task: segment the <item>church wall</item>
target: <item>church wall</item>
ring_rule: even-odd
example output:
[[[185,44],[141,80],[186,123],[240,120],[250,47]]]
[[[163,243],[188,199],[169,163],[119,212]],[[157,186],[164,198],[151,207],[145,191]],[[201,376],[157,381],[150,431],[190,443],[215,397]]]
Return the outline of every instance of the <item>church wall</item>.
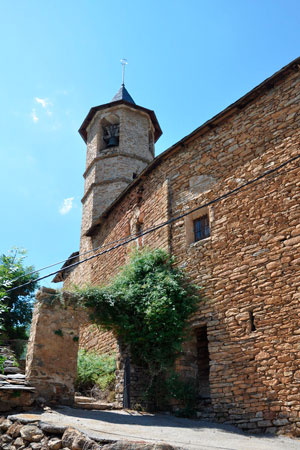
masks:
[[[184,354],[178,359],[177,369],[186,377],[195,375],[195,364],[191,363],[194,334],[199,327],[207,326],[210,367],[209,377],[211,401],[208,417],[222,421],[227,421],[249,430],[274,432],[280,428],[300,435],[300,389],[299,384],[300,342],[299,338],[300,320],[298,305],[300,294],[300,244],[299,169],[296,162],[285,167],[275,176],[271,176],[202,211],[210,217],[211,237],[195,243],[191,242],[191,220],[182,218],[171,225],[144,237],[138,245],[166,248],[176,256],[178,265],[185,268],[193,281],[202,286],[205,299],[199,306],[199,310],[191,320],[191,342],[186,342]],[[287,160],[299,153],[299,72],[294,72],[262,95],[202,135],[188,142],[179,150],[170,154],[132,188],[110,213],[95,235],[89,239],[89,245],[95,247],[133,234],[137,222],[142,223],[144,229],[206,203]],[[81,266],[81,280],[89,273],[92,284],[106,283],[128,259],[128,253],[137,243],[122,247]]]

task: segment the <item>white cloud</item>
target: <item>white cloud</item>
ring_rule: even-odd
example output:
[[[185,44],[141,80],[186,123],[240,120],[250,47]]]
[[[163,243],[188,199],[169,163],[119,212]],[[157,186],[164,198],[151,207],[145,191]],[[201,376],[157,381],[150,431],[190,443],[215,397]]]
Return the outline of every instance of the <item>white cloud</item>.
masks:
[[[32,109],[31,116],[34,123],[37,123],[39,119],[37,115],[36,114],[36,110],[34,109]]]
[[[37,115],[36,110],[34,107],[32,110],[32,115],[31,113],[32,118],[35,123],[40,119],[44,119],[46,115],[48,118],[52,118],[53,114],[51,107],[53,107],[53,103],[47,98],[45,98],[35,97],[34,99],[37,109],[39,113],[39,118]]]
[[[39,104],[41,104],[42,107],[45,108],[49,105],[50,105],[50,101],[49,103],[48,99],[38,98],[40,97],[35,97],[35,101]]]
[[[60,208],[59,209],[60,214],[64,215],[68,213],[69,213],[73,206],[73,203],[74,197],[70,198],[65,198]]]

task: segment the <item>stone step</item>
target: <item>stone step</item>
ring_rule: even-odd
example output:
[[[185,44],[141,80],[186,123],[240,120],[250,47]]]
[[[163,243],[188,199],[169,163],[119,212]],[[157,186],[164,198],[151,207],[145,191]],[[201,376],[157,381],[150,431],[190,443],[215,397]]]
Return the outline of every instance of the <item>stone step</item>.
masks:
[[[9,390],[16,391],[14,390],[23,391],[33,391],[37,390],[33,387],[23,385],[11,384],[6,384],[4,385],[0,385],[0,390]]]
[[[5,377],[10,380],[12,379],[13,380],[24,380],[26,379],[25,374],[21,373],[17,373],[19,374],[9,374]]]
[[[20,373],[20,371],[19,367],[11,366],[7,366],[9,367],[4,367],[4,374],[16,374]]]
[[[96,402],[98,401],[90,402],[79,402],[75,401],[74,403],[74,407],[83,409],[92,410],[109,410],[114,409],[114,404],[110,403]]]
[[[74,399],[76,401],[74,402],[92,403],[98,400],[96,400],[96,399],[92,397],[80,396],[76,395]]]

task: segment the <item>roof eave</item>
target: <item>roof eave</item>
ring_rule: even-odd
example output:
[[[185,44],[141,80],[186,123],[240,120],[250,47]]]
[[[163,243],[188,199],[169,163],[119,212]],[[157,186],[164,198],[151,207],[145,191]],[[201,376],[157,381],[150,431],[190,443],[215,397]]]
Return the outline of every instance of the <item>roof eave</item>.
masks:
[[[139,176],[132,181],[102,214],[97,221],[86,233],[87,236],[92,236],[97,228],[100,226],[103,220],[122,198],[137,184],[156,166],[173,152],[178,151],[179,149],[184,147],[187,142],[194,139],[200,135],[204,134],[217,126],[221,122],[229,118],[237,111],[239,111],[255,99],[261,94],[274,87],[274,83],[283,78],[293,71],[300,69],[300,56],[265,80],[242,97],[196,129],[159,155],[139,174]]]
[[[112,102],[106,104],[100,105],[96,107],[92,107],[87,115],[78,131],[82,138],[87,144],[87,129],[93,118],[96,113],[102,109],[106,109],[120,105],[124,105],[134,109],[142,111],[149,115],[155,130],[154,134],[155,142],[157,141],[162,134],[162,130],[161,129],[154,111],[126,101],[124,100],[120,100]]]

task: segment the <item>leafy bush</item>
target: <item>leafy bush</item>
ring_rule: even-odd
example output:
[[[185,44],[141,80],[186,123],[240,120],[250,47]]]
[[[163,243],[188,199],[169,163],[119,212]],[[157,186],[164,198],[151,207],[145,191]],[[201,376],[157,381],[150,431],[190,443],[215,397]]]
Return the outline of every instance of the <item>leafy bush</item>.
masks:
[[[181,350],[181,345],[186,336],[185,328],[188,320],[192,313],[196,311],[197,304],[200,298],[195,286],[189,283],[184,272],[178,268],[174,266],[174,258],[161,249],[153,250],[146,249],[132,253],[129,264],[123,267],[118,275],[108,286],[100,287],[90,286],[76,290],[81,304],[93,310],[92,319],[97,323],[115,332],[125,344],[129,345],[133,361],[147,370],[149,382],[146,392],[151,392],[153,383],[165,376],[174,365],[176,358]]]
[[[167,395],[171,398],[178,400],[179,405],[183,405],[176,410],[176,415],[182,417],[193,417],[195,413],[195,410],[197,402],[197,384],[195,379],[181,379],[177,373],[173,372],[166,380],[166,389]]]
[[[34,269],[33,266],[24,267],[24,259],[26,254],[26,250],[14,249],[8,253],[10,254],[0,256],[0,330],[4,332],[4,336],[9,339],[24,339],[28,338],[27,333],[27,328],[31,321],[34,294],[37,284],[38,273],[31,273]],[[10,288],[15,288],[32,280],[32,283],[9,292]]]
[[[4,372],[4,363],[7,358],[5,356],[1,355],[0,356],[0,374],[3,374]]]
[[[75,384],[77,390],[82,391],[86,391],[93,388],[96,384],[101,390],[111,390],[114,384],[115,380],[116,361],[114,355],[100,355],[92,352],[88,352],[80,349],[78,353],[77,376]]]

